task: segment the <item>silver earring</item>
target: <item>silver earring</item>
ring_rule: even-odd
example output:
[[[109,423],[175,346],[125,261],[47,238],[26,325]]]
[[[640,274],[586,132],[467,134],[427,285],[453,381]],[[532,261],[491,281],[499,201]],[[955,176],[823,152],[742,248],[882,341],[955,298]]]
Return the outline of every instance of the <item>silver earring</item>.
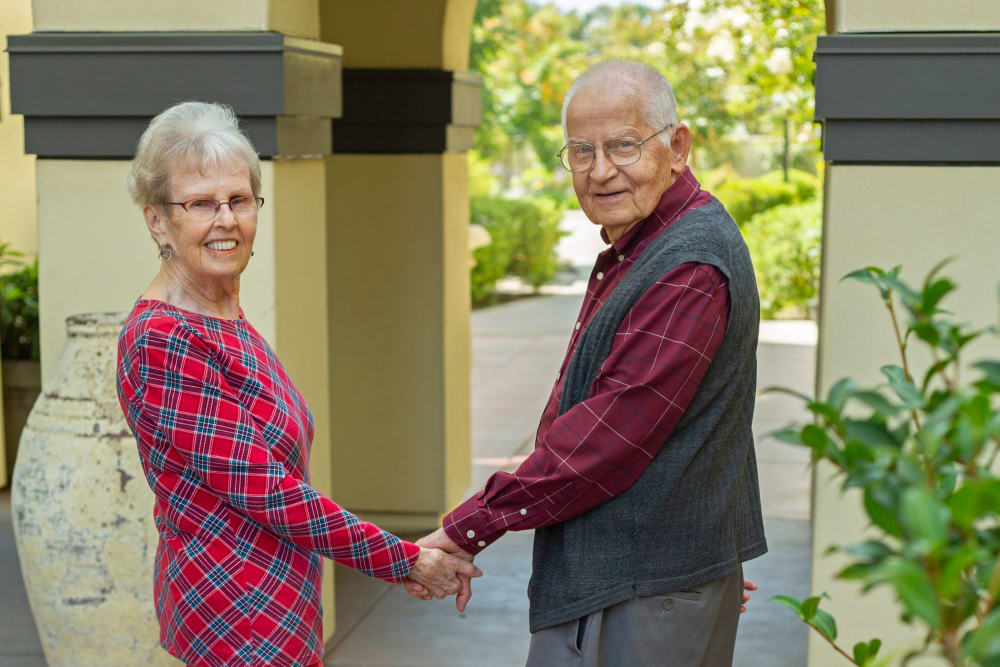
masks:
[[[161,246],[159,253],[159,258],[165,260],[171,260],[173,256],[173,250],[168,246]]]

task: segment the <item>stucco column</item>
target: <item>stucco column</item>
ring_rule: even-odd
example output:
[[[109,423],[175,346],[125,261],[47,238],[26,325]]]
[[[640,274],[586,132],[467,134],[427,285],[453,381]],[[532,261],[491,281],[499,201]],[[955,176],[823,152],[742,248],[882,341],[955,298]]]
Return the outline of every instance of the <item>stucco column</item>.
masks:
[[[34,0],[34,33],[10,37],[13,111],[25,116],[25,152],[37,155],[37,180],[43,375],[50,372],[64,341],[64,317],[79,312],[128,311],[159,267],[155,249],[138,210],[127,197],[125,179],[136,141],[152,116],[179,100],[223,101],[233,107],[262,157],[262,194],[267,200],[259,215],[254,257],[243,276],[240,302],[248,318],[274,348],[314,412],[317,429],[311,456],[311,481],[317,489],[333,497],[330,439],[330,386],[326,371],[329,365],[326,199],[326,159],[331,149],[330,119],[341,114],[341,47],[318,40],[318,0],[230,0],[208,3],[197,0],[144,4],[105,0],[81,3],[58,0]],[[325,637],[334,632],[333,562],[327,561],[323,592]]]
[[[1000,6],[969,0],[941,3],[930,0],[827,0],[831,36],[821,37],[817,49],[816,114],[824,123],[826,178],[820,325],[817,383],[824,395],[836,380],[847,375],[872,386],[884,382],[878,367],[899,361],[889,317],[873,288],[841,279],[848,272],[871,264],[887,268],[902,264],[904,278],[917,284],[937,262],[951,255],[957,258],[944,270],[960,287],[946,305],[960,319],[982,328],[996,322],[995,293],[1000,273],[995,257],[1000,238],[995,212],[1000,208],[1000,15]],[[901,624],[897,605],[885,587],[863,596],[859,586],[834,578],[846,563],[844,558],[824,554],[830,544],[846,545],[863,541],[868,522],[858,493],[840,494],[840,479],[831,479],[831,467],[819,466],[813,483],[813,595],[826,591],[833,599],[822,604],[836,616],[842,646],[880,636],[886,649],[897,649],[893,665],[920,637]],[[810,633],[809,665],[834,667],[844,662],[817,633]],[[995,342],[983,338],[966,355],[967,360],[996,353]],[[917,367],[926,367],[926,359],[914,358]]]
[[[480,117],[479,81],[467,72],[470,28],[475,6],[474,0],[429,0],[417,3],[376,0],[367,3],[321,2],[322,39],[344,45],[344,114],[332,124],[334,149],[327,168],[331,395],[335,488],[347,506],[388,529],[407,532],[429,531],[439,525],[439,517],[458,503],[470,482],[469,368],[470,364],[467,177],[465,151],[472,147],[473,130]]]
[[[35,256],[37,246],[35,208],[34,157],[24,154],[23,121],[20,117],[11,115],[9,79],[6,74],[8,70],[8,57],[6,51],[6,34],[0,34],[0,174],[4,174],[0,181],[0,242],[10,243],[11,249],[25,253],[29,260]],[[26,32],[32,29],[30,0],[9,0],[0,4],[0,26],[11,32]],[[0,489],[9,484],[11,472],[6,466],[6,448],[10,444],[4,442],[3,402],[0,396]]]

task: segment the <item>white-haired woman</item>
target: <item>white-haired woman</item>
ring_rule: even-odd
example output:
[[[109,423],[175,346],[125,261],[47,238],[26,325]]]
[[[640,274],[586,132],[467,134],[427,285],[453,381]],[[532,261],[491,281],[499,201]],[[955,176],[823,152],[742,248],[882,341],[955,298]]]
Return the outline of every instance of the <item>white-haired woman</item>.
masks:
[[[239,305],[240,276],[251,258],[261,198],[260,160],[230,109],[224,105],[189,102],[171,107],[153,119],[140,139],[127,186],[159,248],[161,267],[131,311],[119,339],[118,394],[126,419],[134,432],[146,477],[155,497],[154,518],[160,537],[155,561],[154,597],[163,648],[190,665],[213,667],[244,665],[318,665],[322,657],[321,580],[323,556],[389,582],[417,581],[437,598],[466,589],[457,575],[480,576],[475,566],[438,550],[421,548],[363,521],[316,491],[309,483],[308,460],[314,430],[311,411],[268,344],[244,317]]]

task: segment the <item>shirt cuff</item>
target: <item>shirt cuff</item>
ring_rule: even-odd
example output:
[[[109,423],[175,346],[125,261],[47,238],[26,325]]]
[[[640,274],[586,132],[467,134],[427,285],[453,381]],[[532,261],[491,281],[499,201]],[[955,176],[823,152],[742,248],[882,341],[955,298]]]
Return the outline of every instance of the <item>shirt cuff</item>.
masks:
[[[442,525],[447,535],[461,548],[469,554],[475,555],[494,542],[505,533],[506,529],[497,530],[489,526],[481,513],[474,496],[457,507],[443,519]]]

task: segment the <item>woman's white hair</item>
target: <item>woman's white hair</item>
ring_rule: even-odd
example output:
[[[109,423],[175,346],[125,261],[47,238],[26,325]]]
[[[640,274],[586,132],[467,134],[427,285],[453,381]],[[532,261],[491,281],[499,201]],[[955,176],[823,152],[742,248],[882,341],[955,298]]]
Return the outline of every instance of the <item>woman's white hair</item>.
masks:
[[[644,106],[643,117],[653,130],[677,124],[676,101],[672,89],[664,75],[651,66],[632,60],[617,59],[600,62],[592,66],[577,78],[566,95],[562,108],[562,126],[565,138],[569,137],[566,124],[567,112],[572,99],[579,90],[589,85],[599,85],[611,94],[628,91],[637,91]],[[672,132],[665,132],[657,135],[666,145],[670,144]]]
[[[162,208],[170,199],[170,170],[195,168],[204,173],[234,161],[245,164],[249,172],[251,189],[254,196],[259,195],[261,184],[260,158],[249,140],[239,129],[237,117],[229,105],[191,101],[174,105],[153,118],[140,138],[127,180],[129,193],[135,203],[142,207],[150,205]]]

